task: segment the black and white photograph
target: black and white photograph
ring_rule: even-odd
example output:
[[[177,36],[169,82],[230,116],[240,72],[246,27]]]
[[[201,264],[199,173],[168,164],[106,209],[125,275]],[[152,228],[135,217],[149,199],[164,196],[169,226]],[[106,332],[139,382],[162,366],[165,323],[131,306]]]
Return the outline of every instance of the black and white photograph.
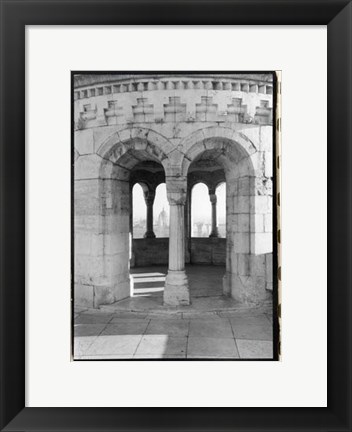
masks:
[[[275,127],[277,105],[278,75],[272,71],[204,72],[72,71],[71,75],[72,113],[72,360],[279,360],[278,281],[277,153]]]

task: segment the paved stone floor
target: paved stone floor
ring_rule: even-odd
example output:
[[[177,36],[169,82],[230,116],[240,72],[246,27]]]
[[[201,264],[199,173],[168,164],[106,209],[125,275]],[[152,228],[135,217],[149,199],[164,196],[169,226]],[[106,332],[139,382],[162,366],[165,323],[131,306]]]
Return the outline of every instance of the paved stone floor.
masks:
[[[256,308],[241,308],[232,300],[221,295],[222,290],[221,279],[224,272],[224,267],[214,267],[188,266],[187,270],[190,286],[192,305],[178,308],[165,308],[162,304],[162,295],[166,269],[154,267],[143,269],[133,269],[134,279],[134,297],[103,307],[99,310],[75,309],[74,324],[74,359],[226,359],[267,359],[273,357],[271,305],[266,304]]]
[[[270,314],[259,310],[216,312],[205,317],[200,314],[191,315],[177,314],[168,317],[156,314],[144,314],[136,312],[124,312],[110,313],[88,310],[78,310],[75,314],[74,335],[74,359],[136,359],[140,358],[209,359],[224,358],[235,359],[272,358],[273,354],[272,333],[272,322]]]

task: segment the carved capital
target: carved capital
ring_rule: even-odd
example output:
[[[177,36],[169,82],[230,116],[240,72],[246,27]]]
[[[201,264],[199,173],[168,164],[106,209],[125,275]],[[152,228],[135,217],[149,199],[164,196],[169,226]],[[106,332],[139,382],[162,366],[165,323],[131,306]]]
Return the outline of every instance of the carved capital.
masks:
[[[149,192],[144,192],[144,196],[145,202],[147,206],[152,206],[154,202],[155,198],[155,191],[147,191]]]
[[[187,194],[184,192],[170,192],[172,193],[167,193],[167,195],[168,201],[170,206],[177,205],[185,205],[186,201]]]
[[[215,193],[210,193],[209,196],[211,204],[216,204],[217,202],[217,197]]]
[[[169,176],[171,177],[166,177],[167,197],[170,205],[185,205],[187,196],[187,177],[173,177]]]

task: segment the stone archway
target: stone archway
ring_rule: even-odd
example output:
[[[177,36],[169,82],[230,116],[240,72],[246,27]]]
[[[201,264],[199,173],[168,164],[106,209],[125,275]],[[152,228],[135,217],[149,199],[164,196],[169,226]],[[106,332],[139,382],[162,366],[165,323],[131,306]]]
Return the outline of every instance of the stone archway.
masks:
[[[138,128],[125,130],[115,133],[102,143],[95,154],[78,158],[75,165],[75,297],[79,297],[80,303],[92,307],[97,307],[102,304],[108,304],[130,296],[129,258],[130,240],[130,178],[133,167],[141,161],[154,161],[161,165],[166,158],[165,150],[168,145],[167,140],[160,135],[148,130]]]
[[[264,216],[272,213],[271,183],[265,175],[265,153],[257,150],[251,141],[244,135],[240,134],[229,128],[211,127],[194,133],[182,142],[184,157],[182,163],[182,173],[186,176],[191,163],[202,157],[215,161],[222,166],[225,172],[227,196],[226,257],[226,272],[223,283],[224,294],[229,295],[242,303],[254,303],[261,302],[270,297],[265,284],[266,278],[267,260],[271,263],[272,255],[272,232],[264,232],[263,225]]]

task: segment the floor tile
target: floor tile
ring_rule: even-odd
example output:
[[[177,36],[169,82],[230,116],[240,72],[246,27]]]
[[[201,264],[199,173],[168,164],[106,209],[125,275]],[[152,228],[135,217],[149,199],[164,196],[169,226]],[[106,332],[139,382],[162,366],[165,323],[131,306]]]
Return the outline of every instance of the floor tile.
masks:
[[[263,340],[272,341],[273,336],[272,331],[272,326],[268,320],[265,316],[260,316],[258,317],[252,317],[230,318],[230,320],[233,330],[236,339]]]
[[[76,306],[74,308],[74,312],[76,313],[80,313],[88,310],[87,309],[87,308]]]
[[[108,323],[111,319],[113,315],[111,314],[100,313],[96,312],[98,313],[83,313],[78,316],[75,320],[75,323],[80,324],[97,324]]]
[[[237,339],[236,342],[239,352],[240,358],[245,359],[254,359],[273,358],[273,343],[270,341],[257,340],[253,340]]]
[[[99,336],[93,343],[85,353],[87,355],[106,355],[104,354],[113,355],[133,355],[135,352],[140,341],[142,336],[138,335],[110,335],[108,336]]]
[[[189,336],[196,337],[212,337],[229,338],[233,338],[233,334],[229,320],[225,319],[217,319],[206,319],[190,320],[190,327]]]
[[[146,334],[155,335],[167,335],[171,337],[187,337],[189,330],[189,323],[187,320],[173,319],[152,319],[146,331]]]
[[[106,325],[101,335],[143,335],[147,327],[149,322],[146,320],[141,320],[137,321],[128,321],[111,324]]]
[[[73,355],[74,359],[84,354],[92,344],[97,337],[98,336],[87,336],[83,337],[76,337],[74,338],[73,351]]]
[[[140,343],[136,352],[136,355],[150,354],[151,355],[160,355],[183,354],[186,352],[187,338],[179,337],[170,337],[166,335],[144,335]]]
[[[200,356],[230,357],[238,358],[238,354],[234,339],[227,338],[201,337],[189,337],[188,341],[187,352],[187,358],[194,358]]]
[[[268,324],[268,320],[265,314],[253,315],[243,314],[239,314],[241,315],[233,316],[229,318],[232,323],[241,324],[252,324],[259,325],[263,324],[264,325]]]
[[[74,327],[74,337],[93,336],[98,336],[103,330],[106,326],[106,324],[75,324]]]

